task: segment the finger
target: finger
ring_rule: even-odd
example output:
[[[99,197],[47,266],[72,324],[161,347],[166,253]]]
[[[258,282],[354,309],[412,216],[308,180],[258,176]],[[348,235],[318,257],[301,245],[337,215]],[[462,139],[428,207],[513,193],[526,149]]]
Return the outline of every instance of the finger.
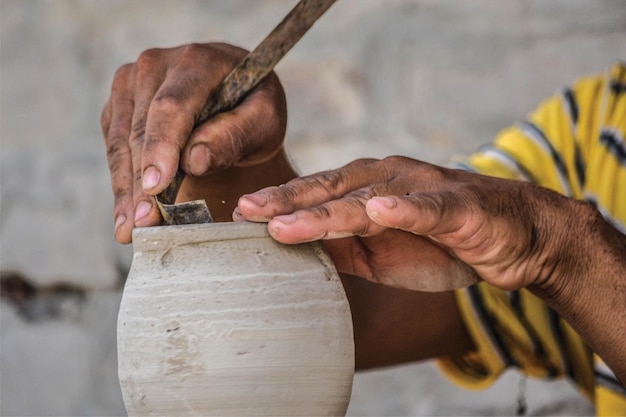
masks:
[[[103,111],[101,121],[106,147],[108,165],[110,170],[112,189],[114,197],[114,208],[113,212],[115,225],[115,237],[121,243],[130,243],[133,224],[134,207],[133,202],[133,177],[131,155],[128,140],[130,132],[133,108],[134,102],[130,86],[134,77],[133,66],[125,65],[116,72],[112,87],[111,96]]]
[[[131,147],[132,151],[133,181],[134,185],[133,190],[133,200],[134,214],[133,218],[135,227],[144,227],[155,226],[161,224],[162,218],[154,197],[147,194],[141,186],[142,180],[141,164],[142,156],[140,149],[137,149],[139,142],[135,141]]]
[[[367,215],[365,209],[365,198],[354,195],[326,203],[312,208],[300,210],[284,215],[276,216],[268,222],[268,230],[274,239],[283,243],[298,243],[324,239],[334,239],[352,236],[370,236],[381,232],[384,228],[372,221]]]
[[[353,162],[339,169],[320,173],[295,179],[279,187],[269,187],[252,194],[245,195],[240,198],[238,205],[241,215],[251,221],[267,221],[278,215],[291,213],[298,209],[318,206],[329,201],[336,200],[355,190],[365,187],[370,184],[381,183],[386,183],[388,179],[385,169],[377,169],[379,161],[371,159],[362,159]]]
[[[248,220],[241,214],[241,213],[238,207],[236,207],[233,211],[232,216],[232,220],[235,222],[244,222]]]
[[[151,195],[159,193],[170,183],[178,168],[181,151],[186,144],[198,115],[204,106],[211,91],[226,75],[230,67],[224,65],[223,61],[216,61],[211,54],[203,53],[203,45],[188,45],[182,51],[174,67],[170,69],[166,78],[156,93],[147,113],[142,163],[143,189]]]
[[[135,227],[155,226],[162,221],[154,199],[143,190],[143,181],[152,181],[155,174],[153,171],[145,173],[142,170],[142,162],[148,111],[153,98],[163,81],[163,77],[166,71],[163,58],[168,52],[164,50],[152,49],[142,53],[138,59],[136,66],[136,77],[134,86],[135,96],[129,144],[131,155],[133,175],[133,204],[135,209],[133,217]]]
[[[371,220],[382,226],[405,230],[416,234],[434,236],[444,236],[456,233],[463,227],[468,225],[468,219],[474,217],[475,212],[467,202],[467,199],[461,197],[456,193],[449,191],[436,192],[415,193],[407,196],[394,196],[374,197],[366,203],[366,211]]]
[[[112,110],[111,99],[109,98],[104,105],[101,113],[101,117],[100,121],[101,129],[105,143],[107,142],[108,138],[107,138],[110,127],[112,115]]]
[[[478,249],[481,253],[488,249],[482,245],[485,241],[478,232],[482,225],[480,219],[465,198],[459,197],[458,192],[444,191],[436,192],[415,193],[408,196],[395,196],[375,197],[366,202],[366,210],[370,219],[381,226],[398,229],[429,238],[434,241],[414,253],[411,258],[414,262],[404,264],[398,261],[399,268],[392,266],[389,271],[380,271],[379,275],[383,281],[397,280],[396,286],[405,285],[421,291],[441,291],[468,286],[476,282],[477,276],[472,268],[457,258],[450,256],[450,250],[457,254],[459,249],[467,249],[469,244],[475,246],[483,246],[484,250]],[[409,245],[402,245],[402,249],[408,249],[407,257],[412,251]]]
[[[270,74],[241,104],[231,111],[218,114],[194,130],[182,154],[182,165],[187,173],[198,176],[203,175],[235,165],[244,166],[263,162],[274,156],[281,148],[286,128],[286,102],[283,90],[275,74]]]

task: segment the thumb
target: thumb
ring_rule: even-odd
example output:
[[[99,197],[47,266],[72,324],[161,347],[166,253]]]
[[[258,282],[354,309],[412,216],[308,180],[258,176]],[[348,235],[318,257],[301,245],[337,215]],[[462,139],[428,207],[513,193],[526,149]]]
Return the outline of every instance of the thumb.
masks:
[[[283,91],[275,75],[264,81],[233,110],[218,114],[194,129],[181,155],[181,163],[186,172],[195,176],[200,176],[235,165],[248,166],[264,162],[275,156],[281,149],[286,129],[286,103]]]
[[[444,192],[434,192],[416,193],[405,196],[393,196],[373,197],[366,204],[366,212],[372,221],[384,227],[399,229],[416,234],[434,236],[458,232],[465,223],[470,211],[453,193],[446,191]]]

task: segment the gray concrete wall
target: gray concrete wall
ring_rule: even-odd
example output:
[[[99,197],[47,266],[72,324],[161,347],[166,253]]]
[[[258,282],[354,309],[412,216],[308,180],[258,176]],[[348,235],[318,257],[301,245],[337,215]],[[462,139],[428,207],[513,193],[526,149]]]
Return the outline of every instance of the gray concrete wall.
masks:
[[[116,68],[152,46],[166,47],[194,41],[223,40],[250,48],[257,44],[294,4],[296,0],[104,0],[1,0],[0,9],[0,270],[21,272],[38,291],[18,309],[4,298],[0,306],[0,412],[4,415],[120,415],[124,413],[116,378],[115,323],[121,282],[130,261],[131,248],[117,245],[112,238],[112,200],[98,118]],[[290,117],[287,142],[296,165],[305,173],[338,166],[358,157],[400,154],[442,163],[455,154],[466,154],[533,108],[540,100],[581,75],[604,70],[616,58],[626,59],[626,0],[455,1],[451,0],[340,0],[277,68],[288,95]],[[511,371],[494,387],[480,393],[467,393],[447,383],[429,363],[357,375],[350,410],[351,415],[493,415],[514,413],[519,376]],[[527,389],[531,415],[590,414],[590,405],[565,383],[532,382]],[[60,283],[73,285],[61,291],[50,287]]]

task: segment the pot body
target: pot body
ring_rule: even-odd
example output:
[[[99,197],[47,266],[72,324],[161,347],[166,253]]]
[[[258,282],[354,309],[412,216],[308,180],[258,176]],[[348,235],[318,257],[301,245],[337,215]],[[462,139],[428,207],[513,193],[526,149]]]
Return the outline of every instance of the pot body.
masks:
[[[344,415],[349,401],[354,371],[354,347],[350,309],[341,283],[332,263],[319,244],[283,245],[270,238],[264,224],[242,223],[214,223],[200,225],[170,226],[136,229],[133,236],[134,256],[122,298],[118,320],[118,350],[119,376],[125,404],[129,415],[205,416],[210,415]]]

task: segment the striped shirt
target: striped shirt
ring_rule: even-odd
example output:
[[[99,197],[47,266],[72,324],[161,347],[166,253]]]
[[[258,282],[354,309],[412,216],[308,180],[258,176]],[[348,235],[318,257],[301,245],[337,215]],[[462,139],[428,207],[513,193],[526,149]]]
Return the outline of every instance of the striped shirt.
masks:
[[[606,73],[582,79],[546,100],[522,122],[501,132],[492,144],[482,148],[458,167],[487,175],[533,182],[567,196],[592,203],[615,228],[626,234],[626,63],[617,63]],[[477,351],[460,358],[439,360],[440,366],[451,379],[468,388],[488,387],[507,368],[516,367],[531,377],[546,378],[568,377],[595,403],[597,415],[626,415],[626,390],[611,371],[590,349],[575,331],[540,299],[527,290],[504,292],[484,283],[456,291],[457,302],[466,325],[477,347]]]

